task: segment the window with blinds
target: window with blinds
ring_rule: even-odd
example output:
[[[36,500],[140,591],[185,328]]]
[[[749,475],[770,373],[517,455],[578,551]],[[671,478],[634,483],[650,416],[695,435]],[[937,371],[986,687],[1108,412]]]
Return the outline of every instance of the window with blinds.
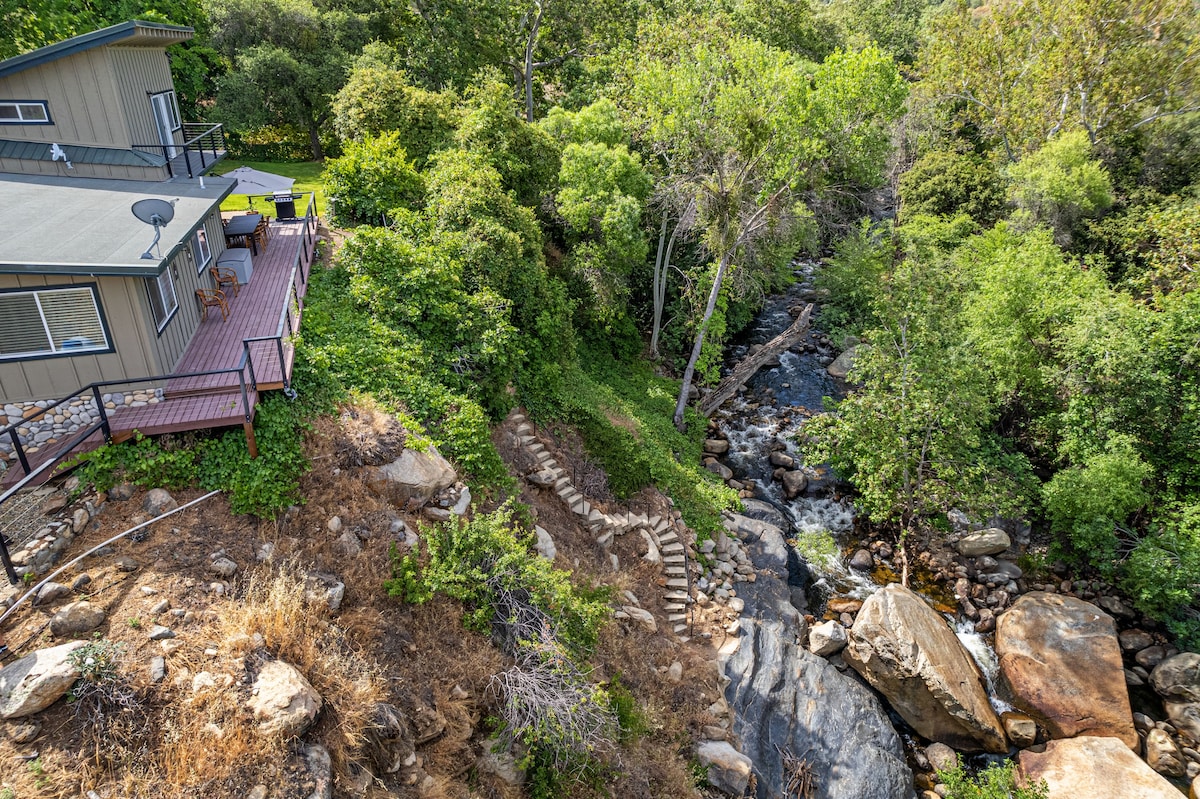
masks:
[[[93,288],[89,287],[68,288],[0,293],[0,360],[53,355],[106,351],[111,349],[100,317],[99,306]]]
[[[153,316],[157,331],[161,332],[170,320],[178,307],[171,269],[167,268],[156,278],[146,278],[147,291]]]

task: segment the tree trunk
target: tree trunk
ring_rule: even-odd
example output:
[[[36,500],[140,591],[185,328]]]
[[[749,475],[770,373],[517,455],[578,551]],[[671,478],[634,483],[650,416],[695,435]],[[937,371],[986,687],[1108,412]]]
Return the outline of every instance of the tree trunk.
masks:
[[[318,161],[322,160],[324,156],[319,136],[319,125],[314,121],[309,119],[308,128],[310,145],[310,149],[313,160]]]
[[[673,419],[675,425],[682,433],[685,429],[684,412],[696,365],[700,357],[708,325],[712,317],[729,263],[733,256],[734,248],[730,248],[722,257],[708,299],[705,311],[697,333],[692,352],[686,367]]]
[[[543,14],[543,6],[540,0],[535,3],[536,11],[526,43],[523,73],[522,77],[524,85],[526,120],[529,124],[534,121],[533,95],[533,75],[534,67],[533,56],[539,34],[540,24]]]
[[[668,220],[668,213],[664,210],[652,279],[653,316],[652,333],[650,344],[650,355],[654,358],[658,358],[658,339],[660,331],[661,319],[663,310],[659,287],[665,278],[665,274],[660,275],[660,271],[663,260],[664,250],[666,239]]]
[[[700,406],[700,411],[704,417],[709,417],[766,363],[805,336],[808,331],[813,305],[809,303],[789,328],[766,344],[756,353],[742,360],[705,398]]]

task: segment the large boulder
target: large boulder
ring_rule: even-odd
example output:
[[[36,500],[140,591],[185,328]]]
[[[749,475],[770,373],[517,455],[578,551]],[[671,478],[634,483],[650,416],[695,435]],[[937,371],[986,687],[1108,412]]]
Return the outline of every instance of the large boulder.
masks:
[[[23,718],[45,709],[61,698],[80,676],[79,670],[70,660],[71,653],[87,644],[83,641],[75,641],[54,647],[38,650],[14,662],[0,670],[0,718],[7,719]]]
[[[1007,743],[1001,723],[990,703],[977,666],[943,618],[915,593],[899,584],[890,584],[866,599],[851,630],[843,658],[891,703],[892,707],[921,735],[965,751],[1007,752]]]
[[[1020,774],[1026,783],[1044,780],[1048,788],[1047,799],[1171,799],[1181,799],[1181,792],[1152,769],[1117,738],[1082,736],[1075,738],[1049,741],[1044,752],[1025,750],[1019,753]]]
[[[707,779],[712,786],[734,797],[743,796],[749,784],[752,766],[752,761],[726,741],[704,741],[697,746],[697,759],[701,765],[707,769]]]
[[[727,525],[738,533],[760,575],[756,582],[739,584],[738,597],[744,601],[738,648],[728,654],[723,668],[730,681],[726,689],[740,751],[751,759],[756,777],[756,798],[771,799],[786,782],[781,751],[806,758],[819,776],[812,799],[913,799],[913,779],[901,742],[877,697],[857,680],[797,644],[798,631],[803,631],[804,619],[794,604],[787,579],[802,583],[807,569],[789,550],[781,529],[766,522],[734,515]]]
[[[370,468],[367,475],[367,482],[372,491],[397,505],[405,505],[410,502],[419,507],[425,505],[439,493],[453,485],[458,479],[452,466],[432,445],[426,450],[405,449],[397,459],[382,466]]]
[[[1019,598],[1008,611],[998,617],[995,645],[1003,678],[1009,687],[1016,706],[1043,724],[1052,738],[1068,738],[1083,735],[1118,738],[1132,750],[1138,747],[1114,620],[1095,605],[1076,598],[1034,591]]]
[[[1200,654],[1189,652],[1182,652],[1160,662],[1154,669],[1150,676],[1150,682],[1155,691],[1165,700],[1172,702],[1200,702]]]
[[[827,366],[827,372],[832,376],[839,379],[845,379],[853,368],[860,344],[847,349],[837,356],[835,360]]]
[[[296,668],[282,661],[269,661],[263,665],[252,687],[252,695],[246,704],[258,722],[257,731],[264,736],[294,737],[304,732],[314,721],[322,706],[322,698]]]
[[[999,554],[1005,552],[1011,545],[1011,541],[1008,535],[1002,528],[989,528],[964,535],[955,546],[964,557],[979,557]]]
[[[61,608],[52,618],[50,622],[51,633],[58,638],[87,633],[98,627],[105,621],[106,615],[104,609],[85,600],[81,600],[69,604]]]

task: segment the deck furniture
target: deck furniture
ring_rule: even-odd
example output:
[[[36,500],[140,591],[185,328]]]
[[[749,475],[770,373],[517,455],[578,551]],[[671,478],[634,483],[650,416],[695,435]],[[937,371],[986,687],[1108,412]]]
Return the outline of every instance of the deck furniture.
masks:
[[[209,270],[218,290],[224,291],[224,286],[232,286],[235,297],[237,296],[240,289],[239,281],[237,273],[231,268],[216,266]]]
[[[257,240],[254,234],[263,218],[262,214],[252,213],[234,216],[223,228],[227,246],[249,246],[254,255],[258,254]]]
[[[222,321],[224,322],[228,320],[229,311],[224,292],[217,290],[196,289],[195,293],[201,303],[202,311],[202,321],[206,320],[206,316],[208,307],[219,307],[222,314]]]

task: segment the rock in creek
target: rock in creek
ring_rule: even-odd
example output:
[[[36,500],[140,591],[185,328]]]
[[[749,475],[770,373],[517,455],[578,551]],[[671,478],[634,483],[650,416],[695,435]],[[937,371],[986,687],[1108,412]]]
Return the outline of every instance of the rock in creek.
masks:
[[[961,555],[968,557],[976,557],[999,554],[1007,550],[1011,545],[1011,541],[1005,530],[998,528],[989,528],[966,535],[957,542],[956,546]]]
[[[878,699],[867,687],[794,643],[802,618],[790,600],[789,586],[784,580],[765,577],[739,587],[739,596],[745,601],[739,646],[724,664],[730,683],[725,693],[735,718],[734,731],[741,741],[741,751],[752,760],[757,778],[756,796],[762,799],[778,796],[786,781],[779,749],[807,759],[819,776],[812,799],[914,799],[912,776],[900,741]],[[738,515],[729,524],[738,530],[757,569],[788,574],[788,550],[780,528]]]
[[[1180,799],[1181,794],[1172,784],[1154,771],[1117,738],[1084,736],[1076,738],[1049,741],[1042,753],[1026,750],[1019,754],[1020,773],[1029,781],[1046,780],[1049,799],[1160,799]]]
[[[1002,724],[990,704],[977,666],[943,618],[915,593],[899,584],[890,584],[866,599],[853,625],[843,658],[890,701],[893,708],[924,737],[964,750],[1001,753],[1008,750]]]
[[[1138,747],[1114,620],[1096,606],[1076,598],[1034,591],[1021,597],[997,620],[996,647],[1003,678],[1012,691],[1015,705],[1043,724],[1053,739],[1092,735],[1120,738],[1131,750]]]

